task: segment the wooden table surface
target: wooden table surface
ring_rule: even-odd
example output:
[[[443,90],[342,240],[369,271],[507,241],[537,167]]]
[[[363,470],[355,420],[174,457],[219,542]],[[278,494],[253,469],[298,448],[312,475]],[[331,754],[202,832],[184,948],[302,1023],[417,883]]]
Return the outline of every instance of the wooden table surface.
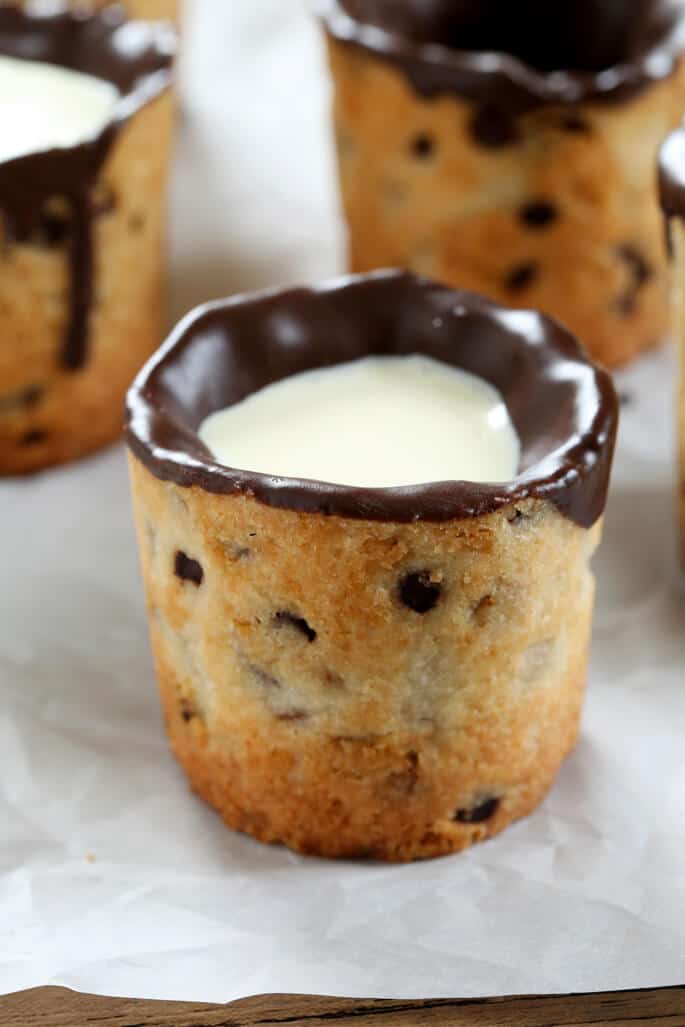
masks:
[[[338,999],[306,996],[263,996],[243,1000],[225,1006],[116,999],[83,995],[61,988],[41,988],[0,998],[0,1027],[248,1027],[275,1027],[282,1024],[332,1027],[332,1022],[353,1027],[404,1027],[430,1025],[447,1025],[453,1027],[524,1025],[528,1027],[566,1027],[582,1025],[625,1027],[645,1027],[650,1024],[685,1027],[685,987],[588,995],[421,1001],[416,1002]]]

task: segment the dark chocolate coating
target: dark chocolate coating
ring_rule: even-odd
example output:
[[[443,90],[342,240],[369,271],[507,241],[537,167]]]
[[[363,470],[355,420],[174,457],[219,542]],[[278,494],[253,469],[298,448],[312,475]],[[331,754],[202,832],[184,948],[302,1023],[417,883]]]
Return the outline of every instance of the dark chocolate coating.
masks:
[[[685,49],[685,12],[683,0],[428,0],[319,0],[319,8],[329,33],[340,42],[356,45],[398,67],[409,79],[416,91],[427,97],[453,92],[477,104],[488,114],[476,122],[475,134],[486,145],[493,145],[489,122],[496,123],[501,146],[516,140],[515,119],[541,106],[625,101],[653,83],[671,76]]]
[[[506,310],[472,293],[456,291],[405,272],[381,271],[316,287],[274,291],[209,304],[190,314],[140,373],[127,396],[127,439],[134,454],[158,478],[220,494],[243,493],[275,507],[362,519],[402,522],[418,520],[439,521],[479,516],[531,497],[553,502],[565,516],[587,529],[600,518],[605,505],[618,420],[618,401],[608,374],[593,366],[570,334],[558,324],[534,312]],[[371,355],[423,354],[482,377],[501,391],[522,443],[521,468],[516,480],[498,485],[451,481],[398,488],[362,488],[272,476],[219,465],[196,433],[206,417],[269,384],[302,371],[331,366]]]
[[[63,12],[49,16],[25,12],[13,7],[0,7],[0,55],[48,62],[113,82],[121,93],[108,124],[95,139],[70,147],[45,150],[0,163],[0,209],[8,234],[19,242],[40,242],[45,205],[56,196],[67,201],[71,216],[69,236],[66,241],[70,270],[70,314],[62,355],[62,365],[69,370],[78,370],[87,360],[89,321],[94,293],[93,220],[97,213],[91,192],[118,132],[132,116],[170,85],[176,38],[170,25],[125,21],[122,10],[113,7],[92,15]]]
[[[661,149],[659,159],[659,182],[661,205],[667,217],[676,217],[685,218],[685,128],[680,128],[673,132],[666,140]]]

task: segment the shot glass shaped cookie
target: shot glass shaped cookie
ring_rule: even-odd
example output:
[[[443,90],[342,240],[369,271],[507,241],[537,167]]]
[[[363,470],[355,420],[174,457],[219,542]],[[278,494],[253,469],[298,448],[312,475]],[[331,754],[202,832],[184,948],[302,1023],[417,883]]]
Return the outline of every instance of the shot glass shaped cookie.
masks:
[[[195,791],[219,811],[228,825],[266,842],[281,842],[301,852],[333,857],[365,855],[393,861],[439,856],[495,834],[539,805],[576,741],[584,691],[594,592],[590,560],[599,540],[617,422],[617,401],[607,374],[592,367],[568,332],[536,313],[507,311],[483,299],[398,272],[383,272],[309,289],[275,292],[210,305],[190,315],[140,374],[127,399],[127,417],[132,485],[156,670],[171,744]],[[521,464],[513,480],[495,485],[449,481],[397,488],[359,488],[233,469],[218,462],[197,433],[208,416],[273,383],[310,369],[335,366],[372,355],[422,355],[473,374],[500,390],[521,442]]]
[[[684,9],[658,0],[618,3],[585,0],[556,4],[535,0],[504,4],[497,0],[474,0],[452,5],[442,0],[321,0],[335,90],[334,114],[343,205],[349,231],[349,263],[354,272],[399,265],[457,286],[478,290],[505,304],[539,309],[563,321],[599,361],[616,366],[663,341],[670,329],[669,274],[654,180],[654,165],[659,145],[685,110]]]
[[[0,84],[6,92],[0,150],[0,474],[25,473],[80,457],[114,440],[121,433],[123,396],[137,372],[162,338],[166,182],[172,136],[173,107],[170,86],[175,37],[170,25],[126,21],[117,12],[41,14],[0,8]]]
[[[674,263],[676,279],[673,300],[674,304],[679,366],[679,382],[677,396],[676,428],[678,444],[678,482],[677,493],[679,534],[681,558],[685,567],[685,129],[681,128],[670,135],[662,147],[659,164],[660,193],[662,206],[667,222],[667,238]]]

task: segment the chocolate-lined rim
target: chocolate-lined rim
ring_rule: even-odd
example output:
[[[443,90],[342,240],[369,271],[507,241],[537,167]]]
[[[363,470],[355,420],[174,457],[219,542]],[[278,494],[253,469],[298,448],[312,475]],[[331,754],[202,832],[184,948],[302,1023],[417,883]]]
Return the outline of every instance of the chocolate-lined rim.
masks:
[[[452,289],[398,270],[344,278],[313,288],[277,290],[206,304],[187,316],[139,374],[128,394],[126,408],[127,438],[134,455],[158,478],[184,486],[196,486],[215,494],[248,494],[264,504],[299,511],[394,522],[439,521],[479,516],[532,497],[553,502],[565,516],[584,527],[591,527],[604,511],[617,428],[618,403],[609,375],[592,365],[572,336],[557,323],[535,312],[507,310],[473,293]],[[365,356],[421,353],[481,376],[501,391],[522,442],[521,472],[511,483],[485,484],[452,481],[398,488],[358,488],[233,469],[218,463],[196,433],[205,417],[284,377],[309,369],[332,366]]]
[[[569,69],[546,72],[538,70],[518,57],[503,52],[457,50],[439,43],[418,41],[378,25],[363,21],[346,10],[341,0],[316,0],[319,14],[331,36],[340,42],[354,45],[399,67],[408,77],[417,91],[427,96],[452,92],[494,108],[502,106],[516,117],[543,105],[574,105],[592,102],[623,102],[649,86],[671,76],[685,51],[685,7],[659,0],[658,10],[665,18],[663,35],[644,52],[630,59],[598,71],[576,71]]]
[[[685,217],[685,127],[681,127],[670,134],[662,145],[659,156],[659,185],[661,205],[666,217]]]
[[[119,131],[143,108],[170,87],[177,37],[171,24],[128,20],[121,7],[113,6],[94,13],[78,13],[62,9],[52,14],[0,6],[0,55],[49,63],[90,75],[113,84],[120,94],[103,129],[94,137],[75,145],[35,151],[0,163],[0,207],[8,234],[20,242],[40,242],[45,205],[55,196],[68,201],[73,225],[67,247],[71,277],[69,322],[61,359],[65,370],[78,371],[87,360],[89,320],[94,294],[93,220],[96,215],[91,192]]]

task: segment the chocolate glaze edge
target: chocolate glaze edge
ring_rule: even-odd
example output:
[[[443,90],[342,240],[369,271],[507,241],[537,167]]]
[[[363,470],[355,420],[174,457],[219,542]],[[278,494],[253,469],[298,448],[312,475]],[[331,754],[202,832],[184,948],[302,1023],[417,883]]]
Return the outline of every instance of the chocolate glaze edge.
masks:
[[[315,0],[318,13],[329,36],[340,43],[357,47],[397,67],[409,80],[417,92],[427,97],[445,93],[455,93],[509,116],[512,120],[544,105],[575,105],[589,103],[620,103],[628,101],[648,87],[671,76],[685,54],[685,8],[673,8],[674,23],[652,48],[634,58],[599,71],[540,71],[516,56],[498,51],[460,51],[438,43],[414,40],[378,25],[362,21],[346,10],[341,0]]]
[[[279,289],[207,304],[188,314],[140,373],[128,393],[126,405],[127,440],[133,455],[159,479],[221,495],[247,495],[267,505],[301,512],[385,522],[444,521],[478,517],[531,498],[552,502],[568,519],[587,529],[597,522],[605,507],[618,421],[618,401],[609,374],[592,365],[572,336],[557,323],[534,312],[506,310],[475,294],[451,289],[406,272],[382,271],[339,279],[315,288]],[[419,352],[480,375],[500,389],[522,441],[522,470],[512,482],[489,484],[449,481],[402,488],[362,488],[266,475],[219,465],[196,433],[205,417],[274,381],[307,368],[331,366],[373,353],[406,355]]]
[[[45,205],[54,196],[68,202],[71,230],[67,251],[70,276],[70,309],[60,364],[68,371],[79,371],[87,361],[90,314],[95,293],[94,274],[93,208],[91,191],[118,134],[131,118],[170,87],[178,36],[168,23],[144,23],[126,19],[121,8],[111,8],[87,15],[61,10],[54,14],[42,14],[11,7],[0,7],[0,55],[41,60],[84,72],[113,83],[120,93],[108,122],[96,138],[68,147],[38,151],[0,163],[0,210],[4,215],[6,231],[19,242],[30,242],[36,235]]]

